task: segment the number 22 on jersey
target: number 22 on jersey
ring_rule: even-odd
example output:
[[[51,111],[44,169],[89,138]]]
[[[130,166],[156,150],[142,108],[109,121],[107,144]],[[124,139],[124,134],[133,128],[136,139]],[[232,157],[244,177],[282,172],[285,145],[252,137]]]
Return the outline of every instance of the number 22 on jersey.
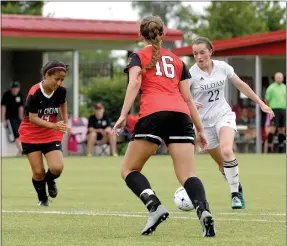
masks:
[[[175,68],[173,64],[174,60],[172,57],[168,56],[162,56],[161,58],[163,70],[163,72],[159,62],[156,63],[156,76],[163,76],[163,74],[168,78],[169,78],[173,79],[175,76]]]

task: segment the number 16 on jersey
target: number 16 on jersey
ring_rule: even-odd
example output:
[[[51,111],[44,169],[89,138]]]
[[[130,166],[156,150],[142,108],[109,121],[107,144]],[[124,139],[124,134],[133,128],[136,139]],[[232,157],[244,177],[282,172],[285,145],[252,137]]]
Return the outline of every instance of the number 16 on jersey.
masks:
[[[172,78],[171,79],[175,78],[175,66],[171,63],[175,61],[174,60],[172,57],[168,56],[162,56],[161,59],[162,60],[163,72],[160,66],[160,64],[158,61],[156,64],[156,76],[163,76],[163,73],[168,78]]]

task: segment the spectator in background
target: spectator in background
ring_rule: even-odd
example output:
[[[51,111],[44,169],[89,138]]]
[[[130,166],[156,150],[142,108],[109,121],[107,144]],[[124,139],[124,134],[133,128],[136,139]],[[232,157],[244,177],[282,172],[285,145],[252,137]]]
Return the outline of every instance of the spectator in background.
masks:
[[[248,108],[243,108],[241,112],[241,116],[240,117],[238,121],[237,119],[237,125],[246,126],[247,126],[247,129],[245,130],[239,130],[240,135],[242,135],[242,140],[248,142],[248,141],[256,139],[256,131],[254,118],[254,114],[253,112],[248,110]]]
[[[277,72],[274,77],[275,82],[274,82],[267,88],[265,98],[266,98],[266,102],[273,111],[275,115],[275,117],[271,120],[271,124],[268,130],[268,142],[272,147],[274,134],[276,133],[276,130],[278,130],[279,151],[280,153],[284,146],[284,141],[286,137],[285,135],[286,115],[286,86],[283,82],[284,78],[283,74],[281,72]]]
[[[21,144],[19,140],[19,135],[18,131],[22,118],[23,120],[24,110],[24,102],[22,94],[20,90],[20,83],[16,81],[15,81],[10,84],[10,89],[4,93],[1,102],[1,114],[3,126],[6,128],[8,128],[9,132],[13,134],[18,150],[18,155],[22,155],[22,148]]]
[[[88,156],[92,156],[94,145],[95,145],[97,140],[100,140],[102,144],[109,144],[110,146],[111,154],[114,156],[118,156],[117,149],[117,136],[112,134],[111,120],[105,115],[104,114],[104,105],[100,103],[98,103],[94,106],[95,110],[95,114],[89,117],[88,129],[87,146],[87,154]]]

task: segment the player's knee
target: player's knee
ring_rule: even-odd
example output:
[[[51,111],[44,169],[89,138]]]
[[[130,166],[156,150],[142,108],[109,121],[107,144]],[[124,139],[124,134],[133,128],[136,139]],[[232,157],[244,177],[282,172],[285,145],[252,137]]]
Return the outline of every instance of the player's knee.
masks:
[[[35,168],[32,170],[33,174],[33,179],[38,180],[43,180],[45,177],[45,170],[42,168]]]
[[[224,159],[228,159],[232,158],[233,154],[234,156],[233,150],[233,146],[226,145],[222,145],[224,146],[221,146],[221,152]]]
[[[273,133],[269,133],[268,136],[268,143],[273,143],[273,139],[274,135]]]
[[[56,175],[60,175],[62,173],[64,166],[61,164],[57,165],[53,165],[55,166],[49,168],[51,172],[52,173]]]

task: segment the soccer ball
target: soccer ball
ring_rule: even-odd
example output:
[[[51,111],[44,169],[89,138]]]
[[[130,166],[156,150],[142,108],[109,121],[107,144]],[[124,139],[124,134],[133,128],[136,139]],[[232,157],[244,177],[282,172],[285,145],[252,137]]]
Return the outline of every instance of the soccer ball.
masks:
[[[184,188],[185,187],[181,187],[177,189],[174,195],[174,202],[177,208],[184,211],[190,211],[194,209],[193,205],[189,197]]]

